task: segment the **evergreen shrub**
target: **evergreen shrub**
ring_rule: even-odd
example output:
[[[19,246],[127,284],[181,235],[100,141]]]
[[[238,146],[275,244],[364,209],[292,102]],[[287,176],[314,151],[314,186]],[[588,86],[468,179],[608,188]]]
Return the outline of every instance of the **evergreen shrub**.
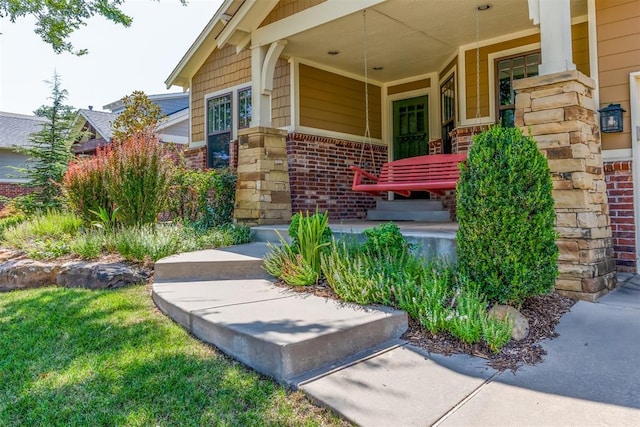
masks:
[[[457,250],[459,271],[479,287],[480,292],[491,302],[509,303],[518,306],[528,297],[551,292],[557,275],[558,250],[555,241],[554,221],[555,217],[551,177],[548,163],[531,137],[525,137],[518,128],[505,128],[496,125],[476,137],[469,152],[467,164],[461,166],[461,177],[457,189],[457,211],[459,226],[457,237]]]

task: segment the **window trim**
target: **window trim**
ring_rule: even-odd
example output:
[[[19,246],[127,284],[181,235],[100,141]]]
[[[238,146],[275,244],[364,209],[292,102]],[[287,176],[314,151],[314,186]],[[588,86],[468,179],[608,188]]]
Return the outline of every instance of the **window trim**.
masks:
[[[203,114],[204,118],[203,123],[203,134],[204,138],[203,145],[207,151],[207,155],[206,164],[208,164],[209,135],[208,128],[208,101],[212,99],[219,98],[227,95],[231,95],[231,127],[230,144],[238,139],[239,121],[239,92],[248,89],[252,90],[252,100],[251,104],[253,105],[253,89],[251,81],[213,92],[205,94],[203,98]],[[210,135],[220,134],[225,132],[215,132]]]
[[[245,83],[226,88],[213,92],[205,94],[203,97],[204,106],[203,111],[204,118],[203,125],[203,132],[205,143],[208,135],[207,122],[207,103],[209,99],[223,96],[230,93],[232,94],[232,129],[231,141],[237,140],[238,134],[238,118],[239,112],[238,108],[239,104],[238,92],[244,89],[253,89],[250,81]],[[252,94],[252,100],[253,98],[253,92]]]
[[[516,47],[496,52],[492,52],[487,55],[488,64],[493,64],[496,58],[500,58],[512,55],[521,55],[531,51],[540,50],[541,48],[541,43],[537,42],[526,45]],[[484,118],[487,124],[495,124],[497,120],[495,116],[496,111],[495,107],[496,101],[495,95],[489,97],[489,116]],[[496,77],[496,69],[492,66],[487,66],[488,70],[488,74],[489,94],[495,94],[496,89],[495,85]],[[467,118],[467,122],[465,124],[470,125],[476,123],[476,120]]]
[[[538,48],[528,51],[519,52],[504,56],[498,56],[493,59],[493,84],[494,88],[493,95],[494,108],[493,113],[493,121],[497,124],[500,119],[500,112],[502,109],[499,100],[500,94],[498,64],[500,61],[513,59],[521,57],[525,57],[534,54],[539,54],[539,66],[541,62],[541,49]],[[515,98],[514,100],[514,109],[515,107]]]

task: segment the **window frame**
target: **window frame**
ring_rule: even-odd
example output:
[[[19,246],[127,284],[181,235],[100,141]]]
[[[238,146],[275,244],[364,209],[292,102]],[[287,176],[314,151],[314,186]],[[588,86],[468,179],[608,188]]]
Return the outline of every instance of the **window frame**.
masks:
[[[506,110],[515,110],[515,98],[513,104],[505,105],[500,105],[500,71],[498,67],[499,62],[507,60],[512,60],[521,57],[525,59],[524,67],[525,71],[525,76],[522,78],[533,77],[527,75],[527,67],[526,58],[531,55],[538,54],[538,66],[540,65],[542,60],[541,55],[541,48],[536,48],[531,50],[514,53],[510,55],[495,57],[493,67],[494,74],[493,78],[494,88],[494,92],[493,96],[494,102],[494,123],[500,123],[501,117],[500,112]],[[511,67],[511,92],[513,89],[513,67]]]
[[[253,92],[251,83],[249,82],[234,86],[210,93],[204,94],[204,118],[203,122],[204,132],[204,145],[207,151],[206,165],[209,167],[209,137],[213,135],[217,135],[225,133],[230,133],[230,144],[238,138],[238,130],[250,127],[253,115]],[[230,95],[231,109],[231,125],[230,130],[209,132],[209,101],[219,98],[225,97]],[[248,125],[240,126],[240,92],[251,91],[250,99],[251,113],[248,119]]]

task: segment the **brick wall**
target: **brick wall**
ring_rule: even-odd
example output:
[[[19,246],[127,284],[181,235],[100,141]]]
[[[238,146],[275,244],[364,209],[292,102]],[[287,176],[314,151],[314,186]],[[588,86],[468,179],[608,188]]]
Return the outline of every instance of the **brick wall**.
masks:
[[[376,198],[352,190],[353,173],[348,167],[353,164],[359,164],[363,144],[356,142],[296,133],[287,136],[287,148],[292,206],[293,212],[304,211],[315,211],[316,205],[321,212],[327,210],[331,219],[362,219],[366,217],[366,211],[375,207]],[[377,175],[383,162],[387,161],[387,147],[374,145],[373,149]],[[371,150],[366,146],[362,156],[363,168],[372,171]]]
[[[604,163],[605,176],[610,214],[616,269],[623,272],[636,272],[636,262],[637,256],[636,249],[634,207],[632,160]]]
[[[33,191],[33,189],[17,183],[0,182],[0,196],[6,197],[8,198],[12,198],[23,195],[28,194]],[[0,209],[4,207],[4,205],[0,199]]]

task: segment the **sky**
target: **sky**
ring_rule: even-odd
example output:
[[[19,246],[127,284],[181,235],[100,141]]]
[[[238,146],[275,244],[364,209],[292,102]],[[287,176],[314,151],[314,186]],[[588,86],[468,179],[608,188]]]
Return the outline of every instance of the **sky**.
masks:
[[[167,90],[164,82],[219,7],[223,0],[190,0],[188,5],[184,6],[177,0],[127,0],[121,9],[134,19],[129,29],[100,17],[94,17],[88,21],[88,25],[75,32],[70,39],[76,49],[88,48],[89,54],[78,57],[69,53],[57,54],[33,32],[35,21],[31,18],[23,18],[12,24],[7,18],[0,18],[0,111],[23,114],[32,114],[39,106],[49,104],[50,86],[44,81],[51,81],[55,71],[60,75],[62,87],[68,91],[67,104],[77,108],[86,108],[90,105],[99,111],[105,105],[117,100],[135,90],[143,90],[147,95],[183,91],[179,86]]]

